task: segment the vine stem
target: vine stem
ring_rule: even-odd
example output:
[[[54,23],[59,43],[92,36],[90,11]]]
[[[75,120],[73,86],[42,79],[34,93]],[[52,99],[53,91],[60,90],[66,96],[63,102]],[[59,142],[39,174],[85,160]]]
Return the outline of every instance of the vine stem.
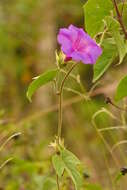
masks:
[[[59,109],[58,124],[58,144],[60,142],[62,127],[62,98],[64,85],[66,81],[69,76],[69,75],[71,72],[75,67],[78,63],[74,63],[76,64],[73,64],[66,74],[61,83],[61,85],[58,93],[59,97]]]
[[[59,178],[57,174],[56,179],[57,177],[57,186],[58,190],[60,190]]]
[[[117,16],[117,17],[122,29],[125,36],[125,39],[127,39],[127,32],[125,26],[124,26],[122,18],[118,8],[116,0],[112,0],[112,1],[114,5]]]

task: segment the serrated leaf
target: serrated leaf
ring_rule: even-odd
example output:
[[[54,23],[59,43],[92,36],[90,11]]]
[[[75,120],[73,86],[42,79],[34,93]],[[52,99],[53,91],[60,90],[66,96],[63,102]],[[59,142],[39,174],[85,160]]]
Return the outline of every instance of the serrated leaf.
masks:
[[[99,58],[94,66],[94,73],[93,82],[95,82],[102,76],[112,63],[116,56],[117,56],[116,47],[114,44],[110,43],[110,39],[109,41],[106,41],[102,44],[103,48],[103,52],[101,56]]]
[[[55,154],[54,156],[53,154],[52,161],[53,165],[57,175],[60,177],[61,177],[64,171],[65,167],[64,163],[61,157],[61,155],[59,155]]]
[[[125,78],[122,78],[117,88],[115,96],[115,100],[118,101],[119,101],[127,96],[127,76],[123,77]]]
[[[36,92],[37,89],[53,80],[56,76],[57,72],[57,70],[51,70],[49,71],[48,71],[37,77],[36,77],[35,81],[34,79],[33,81],[29,86],[27,92],[27,97],[29,100],[30,102],[31,100],[32,95]]]
[[[104,27],[104,23],[103,20],[105,17],[106,16],[110,15],[110,11],[113,9],[113,5],[111,1],[112,0],[88,0],[88,1],[84,6],[85,23],[85,28],[89,35],[91,35],[91,37],[95,37],[93,36],[100,32],[103,32]]]
[[[75,189],[78,190],[81,188],[82,184],[82,177],[78,170],[77,169],[77,164],[80,164],[80,162],[78,158],[72,153],[69,151],[65,149],[64,148],[61,152],[62,159],[65,165],[65,170],[66,170],[68,174],[71,178],[75,186]]]
[[[117,20],[116,20],[110,16],[109,16],[105,18],[106,22],[107,22],[108,30],[111,32],[114,39],[115,40],[119,55],[119,64],[122,63],[123,60],[127,52],[127,44],[124,39],[124,36],[120,34],[120,26]]]

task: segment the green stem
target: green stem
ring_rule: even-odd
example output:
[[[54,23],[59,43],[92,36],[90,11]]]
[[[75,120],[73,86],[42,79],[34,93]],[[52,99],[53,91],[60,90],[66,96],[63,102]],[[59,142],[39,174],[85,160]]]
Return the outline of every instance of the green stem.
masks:
[[[58,124],[58,144],[60,142],[62,127],[62,102],[63,88],[66,81],[69,75],[74,68],[78,63],[74,63],[76,64],[73,64],[66,74],[64,78],[61,83],[60,89],[58,93],[59,97],[59,109]]]
[[[57,176],[57,186],[58,190],[60,190],[59,178],[57,174],[56,178]]]

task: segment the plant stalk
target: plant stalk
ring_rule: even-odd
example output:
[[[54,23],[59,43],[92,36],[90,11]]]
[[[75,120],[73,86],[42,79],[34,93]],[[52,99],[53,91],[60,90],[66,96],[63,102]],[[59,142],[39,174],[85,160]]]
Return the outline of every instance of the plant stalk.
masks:
[[[59,178],[57,174],[56,178],[57,176],[57,186],[58,190],[60,190]]]
[[[59,143],[61,138],[62,124],[62,98],[64,85],[66,81],[69,76],[69,75],[71,72],[75,67],[78,63],[74,63],[76,64],[73,64],[66,74],[63,80],[62,80],[60,88],[58,93],[59,97],[59,109],[58,124],[58,143]]]

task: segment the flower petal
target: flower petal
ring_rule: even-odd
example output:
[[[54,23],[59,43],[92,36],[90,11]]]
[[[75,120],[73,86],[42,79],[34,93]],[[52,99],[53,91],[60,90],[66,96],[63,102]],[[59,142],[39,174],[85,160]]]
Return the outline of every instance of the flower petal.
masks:
[[[93,62],[93,63],[97,63],[96,62],[98,58],[102,53],[102,49],[96,44],[94,43],[92,43],[87,46],[83,48],[85,49],[80,50],[81,53],[86,54],[90,56]]]
[[[67,30],[66,28],[60,29],[58,36],[58,41],[61,46],[61,50],[63,51],[67,58],[68,57],[72,57],[72,60],[77,61],[81,61],[86,64],[94,64],[98,58],[102,53],[102,49],[97,44],[82,28],[78,28],[72,25],[70,25]]]
[[[72,52],[72,45],[70,37],[70,32],[66,29],[61,29],[58,35],[57,39],[59,43],[60,45],[61,43],[62,48],[61,46],[62,51],[66,54],[68,54]]]
[[[71,54],[72,60],[77,61],[81,61],[85,64],[94,64],[94,62],[90,54],[89,53],[85,54],[87,53],[84,54],[83,52],[77,52],[79,51],[75,52],[77,51],[74,52]]]
[[[94,61],[95,64],[98,58],[102,53],[102,49],[97,45],[93,44],[90,46],[89,53],[90,53],[92,58]]]

